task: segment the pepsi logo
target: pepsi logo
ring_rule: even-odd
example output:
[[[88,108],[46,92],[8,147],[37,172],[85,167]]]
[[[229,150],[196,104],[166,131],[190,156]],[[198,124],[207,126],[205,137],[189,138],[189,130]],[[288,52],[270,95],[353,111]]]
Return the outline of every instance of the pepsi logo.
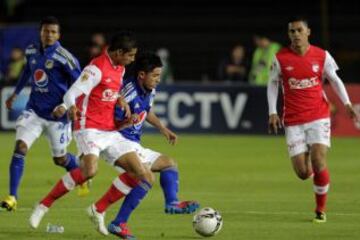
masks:
[[[45,71],[41,69],[37,69],[34,73],[34,80],[35,84],[39,87],[43,87],[47,86],[48,82],[48,78],[46,73]]]
[[[139,130],[141,127],[146,118],[147,114],[147,112],[146,111],[142,111],[142,112],[138,114],[137,118],[133,121],[133,125],[136,130]]]

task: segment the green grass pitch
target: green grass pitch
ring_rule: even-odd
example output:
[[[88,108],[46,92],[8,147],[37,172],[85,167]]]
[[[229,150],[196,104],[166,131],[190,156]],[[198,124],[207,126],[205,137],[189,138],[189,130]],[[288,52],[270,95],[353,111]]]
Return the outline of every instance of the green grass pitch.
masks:
[[[178,146],[169,146],[161,135],[145,135],[143,145],[171,156],[178,161],[180,172],[180,198],[186,200],[198,200],[203,207],[209,206],[219,210],[223,216],[224,224],[222,231],[211,239],[258,240],[279,240],[360,239],[360,138],[334,138],[328,157],[331,179],[331,185],[328,203],[328,223],[319,225],[312,223],[314,204],[311,181],[302,182],[295,177],[287,156],[284,137],[204,135],[180,135]],[[37,230],[29,229],[28,220],[33,205],[44,196],[64,173],[63,169],[55,166],[52,162],[47,141],[43,136],[33,146],[26,159],[25,172],[19,194],[18,210],[14,212],[0,211],[0,239],[117,239],[112,236],[104,237],[95,231],[85,212],[86,207],[101,196],[108,188],[117,172],[101,160],[98,174],[94,179],[90,195],[80,199],[74,191],[56,203],[45,217]],[[201,239],[192,229],[192,215],[164,215],[163,210],[163,197],[157,177],[156,184],[131,217],[129,224],[134,234],[140,239],[170,239],[174,240]],[[3,134],[3,132],[0,136],[0,198],[5,197],[8,193],[8,167],[14,143],[14,133]],[[47,223],[62,225],[66,229],[63,234],[45,233]],[[107,223],[114,217],[121,201],[109,209],[106,216]],[[70,149],[75,152],[74,143]]]

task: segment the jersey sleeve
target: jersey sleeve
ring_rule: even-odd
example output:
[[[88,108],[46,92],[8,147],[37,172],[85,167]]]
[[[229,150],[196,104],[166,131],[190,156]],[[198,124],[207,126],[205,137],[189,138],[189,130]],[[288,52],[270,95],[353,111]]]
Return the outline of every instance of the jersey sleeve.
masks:
[[[78,78],[81,73],[81,70],[80,65],[78,61],[75,57],[71,57],[73,58],[67,60],[66,65],[65,63],[64,67],[70,78],[70,85],[74,83]]]
[[[269,111],[269,115],[273,114],[277,114],[277,108],[276,110],[279,87],[279,85],[281,78],[281,72],[280,65],[276,57],[275,57],[271,65],[270,72],[270,76],[267,87],[267,95]]]
[[[93,65],[89,65],[83,70],[81,74],[75,82],[64,96],[64,102],[67,108],[68,108],[76,103],[75,102],[76,98],[83,94],[87,95],[90,94],[91,90],[99,84],[101,80],[102,75],[101,71],[97,66]]]
[[[22,90],[25,86],[29,79],[31,75],[31,72],[28,59],[25,60],[27,60],[23,70],[17,83],[15,90],[15,94],[18,95]]]
[[[336,71],[339,69],[335,61],[331,55],[326,51],[326,55],[325,59],[323,77],[327,79],[330,83],[335,92],[339,97],[343,103],[344,105],[349,104],[351,104],[350,100],[343,82],[337,74]]]

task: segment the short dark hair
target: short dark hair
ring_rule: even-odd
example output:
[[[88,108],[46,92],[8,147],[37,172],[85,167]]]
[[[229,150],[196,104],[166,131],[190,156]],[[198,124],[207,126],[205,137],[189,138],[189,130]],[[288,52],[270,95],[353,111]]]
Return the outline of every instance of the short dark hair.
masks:
[[[141,71],[143,71],[146,73],[148,73],[152,71],[156,68],[162,67],[163,65],[162,61],[161,61],[160,57],[153,52],[144,52],[136,58],[134,69],[136,74],[137,74]]]
[[[293,16],[295,17],[291,17],[288,21],[288,23],[297,22],[302,22],[307,26],[309,26],[309,22],[307,18],[304,16]]]
[[[122,50],[124,51],[122,52],[128,52],[135,48],[137,48],[137,41],[132,31],[121,31],[123,32],[119,32],[113,35],[110,41],[108,49],[109,51]]]
[[[43,26],[44,25],[52,24],[54,25],[58,25],[59,27],[59,32],[60,30],[60,22],[56,17],[52,16],[47,16],[41,20],[40,23],[40,30]]]

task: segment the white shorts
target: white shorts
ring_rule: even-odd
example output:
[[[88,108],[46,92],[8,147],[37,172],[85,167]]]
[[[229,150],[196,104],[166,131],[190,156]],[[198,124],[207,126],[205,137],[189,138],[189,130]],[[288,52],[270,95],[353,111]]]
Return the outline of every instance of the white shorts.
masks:
[[[127,143],[127,139],[124,138],[121,134],[116,131],[103,131],[95,129],[86,129],[80,130],[74,132],[75,139],[79,153],[85,155],[89,154],[93,154],[99,157],[104,151],[108,152],[109,147],[116,146],[122,154],[135,151],[135,149]]]
[[[16,140],[20,140],[24,141],[29,149],[36,139],[44,132],[47,137],[49,141],[53,157],[60,157],[65,155],[67,151],[67,147],[71,141],[71,123],[65,124],[61,122],[47,120],[40,117],[34,112],[30,110],[24,110],[17,120],[16,123]]]
[[[105,151],[101,155],[109,164],[114,165],[115,161],[127,152],[124,152],[124,148],[129,147],[135,150],[139,157],[142,163],[148,167],[150,169],[151,167],[154,163],[161,155],[160,153],[152,150],[151,149],[143,148],[139,143],[126,139],[126,142],[119,142],[116,144],[110,147]],[[115,166],[119,172],[126,172],[121,167]]]
[[[285,127],[286,143],[287,141],[288,150],[290,157],[309,151],[308,146],[311,146],[313,144],[323,144],[330,148],[330,138],[331,134],[330,123],[330,118],[325,118],[327,119],[322,119],[299,125]]]

